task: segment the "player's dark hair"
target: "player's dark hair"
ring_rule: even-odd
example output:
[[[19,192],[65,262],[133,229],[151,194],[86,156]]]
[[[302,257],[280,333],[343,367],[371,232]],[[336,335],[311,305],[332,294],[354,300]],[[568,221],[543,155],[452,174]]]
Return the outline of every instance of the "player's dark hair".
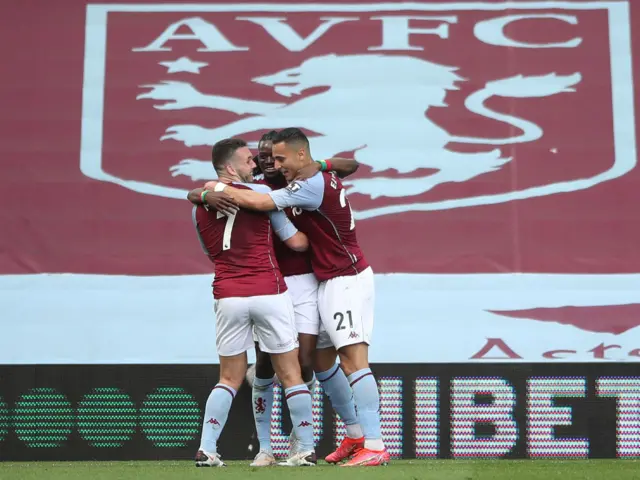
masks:
[[[263,134],[259,141],[259,143],[261,143],[267,141],[273,141],[273,139],[277,136],[278,132],[275,130],[273,130],[264,134]]]
[[[308,151],[309,147],[309,141],[306,135],[298,128],[285,128],[277,133],[272,140],[273,144],[283,143],[288,144],[298,144],[305,147]]]
[[[218,171],[222,170],[224,166],[235,153],[240,148],[247,146],[247,144],[244,140],[237,138],[229,138],[217,142],[212,148],[212,161],[214,168]]]

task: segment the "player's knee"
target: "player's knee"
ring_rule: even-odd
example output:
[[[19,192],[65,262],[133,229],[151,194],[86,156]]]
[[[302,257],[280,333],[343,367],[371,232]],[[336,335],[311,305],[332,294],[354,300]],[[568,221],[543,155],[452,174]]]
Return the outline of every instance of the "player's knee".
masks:
[[[306,382],[311,380],[313,376],[314,368],[314,356],[309,352],[303,352],[301,349],[299,352],[299,360],[302,378]]]
[[[346,377],[354,373],[359,370],[357,369],[353,363],[351,363],[348,359],[344,359],[341,355],[340,366],[340,367],[343,371]]]
[[[263,379],[267,379],[273,377],[275,373],[271,362],[271,358],[269,354],[261,351],[257,351],[256,362],[256,368],[255,373],[256,377]]]
[[[228,374],[221,374],[219,383],[226,385],[233,388],[237,393],[244,379],[243,375],[236,374],[230,373],[232,374],[226,373]]]
[[[332,368],[335,365],[337,357],[337,351],[332,347],[328,347],[330,348],[325,348],[316,350],[314,361],[314,368],[316,372],[325,372]]]
[[[285,389],[294,386],[301,384],[301,376],[300,371],[293,368],[287,368],[278,374],[278,378],[281,384]]]
[[[276,368],[276,373],[280,382],[285,389],[300,384],[302,379],[300,366],[299,364],[297,350],[283,354],[275,355],[273,357],[274,365]]]
[[[247,362],[246,353],[242,353],[234,356],[220,356],[220,382],[233,388],[237,391],[244,380],[247,370]]]
[[[368,358],[368,349],[366,344],[362,343],[361,344],[351,345],[339,349],[340,365],[342,369],[347,376],[352,374],[362,369],[369,367]]]

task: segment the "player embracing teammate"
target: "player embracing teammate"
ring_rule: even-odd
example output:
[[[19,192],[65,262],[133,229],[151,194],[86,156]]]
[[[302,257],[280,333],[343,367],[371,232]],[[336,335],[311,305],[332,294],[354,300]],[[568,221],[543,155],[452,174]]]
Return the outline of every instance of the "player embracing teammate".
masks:
[[[316,383],[316,375],[335,410],[346,425],[346,437],[338,449],[326,457],[327,462],[337,463],[351,455],[356,448],[361,447],[364,440],[356,415],[352,392],[345,374],[336,363],[337,354],[327,333],[321,325],[318,308],[318,281],[313,272],[309,252],[294,252],[274,236],[274,245],[278,264],[287,284],[293,301],[296,326],[299,336],[299,357],[303,379],[312,393]],[[260,447],[260,451],[250,466],[268,466],[276,463],[271,449],[270,436],[270,423],[273,400],[273,372],[270,354],[261,351],[256,343],[256,363],[247,376],[253,391],[253,410]],[[272,141],[278,132],[272,131],[262,136],[258,145],[256,181],[264,183],[275,190],[287,186],[287,181],[275,165],[272,149]],[[356,160],[332,158],[328,166],[340,176],[344,177],[354,173],[358,167]],[[320,171],[321,162],[314,162],[297,173],[298,178],[308,178]],[[294,458],[299,446],[294,430],[290,438],[289,458]],[[290,207],[284,210],[295,226],[297,216]]]
[[[338,450],[328,457],[327,461],[337,461],[351,457],[345,466],[372,466],[386,464],[390,459],[382,441],[379,413],[379,395],[377,385],[368,363],[368,349],[373,328],[374,296],[374,284],[373,273],[358,244],[353,216],[346,194],[339,177],[325,161],[314,162],[311,156],[308,139],[300,129],[288,128],[272,136],[272,158],[274,165],[262,168],[266,176],[279,169],[288,183],[285,188],[262,192],[223,183],[208,182],[207,188],[223,192],[209,194],[207,189],[190,193],[190,200],[198,204],[198,193],[203,204],[224,210],[223,200],[230,201],[241,207],[239,211],[272,212],[287,210],[296,228],[307,236],[310,246],[311,268],[319,283],[317,289],[317,304],[324,333],[319,329],[309,331],[312,336],[327,335],[340,357],[340,367],[335,362],[335,351],[319,339],[318,350],[313,363],[318,376],[338,413],[348,425],[351,420],[352,434],[347,436]],[[357,409],[358,417],[351,419],[351,398]],[[267,384],[270,378],[265,378],[257,371],[256,377]],[[334,378],[346,377],[348,382],[330,382]],[[310,366],[303,355],[301,359],[304,367]],[[364,438],[357,438],[360,427]],[[298,442],[298,430],[293,431]],[[305,380],[312,381],[307,373]]]
[[[294,431],[302,446],[290,463],[295,466],[313,465],[317,462],[314,450],[312,404],[310,391],[302,380],[297,351],[298,344],[292,303],[283,278],[274,260],[275,256],[271,240],[272,230],[289,247],[296,250],[307,250],[308,244],[306,236],[296,230],[283,213],[269,214],[242,209],[229,216],[200,205],[193,208],[193,222],[203,249],[215,266],[215,276],[213,285],[214,307],[216,319],[216,345],[220,360],[220,381],[213,389],[206,403],[200,447],[196,457],[196,467],[226,466],[217,451],[217,442],[225,425],[235,395],[244,380],[247,367],[246,351],[253,348],[253,332],[255,331],[261,349],[271,354],[272,363],[283,385]],[[232,184],[239,189],[270,190],[265,186],[252,183],[255,165],[251,152],[242,140],[230,139],[215,144],[212,153],[212,160],[220,180],[219,185]],[[208,192],[203,192],[200,199],[205,200]]]

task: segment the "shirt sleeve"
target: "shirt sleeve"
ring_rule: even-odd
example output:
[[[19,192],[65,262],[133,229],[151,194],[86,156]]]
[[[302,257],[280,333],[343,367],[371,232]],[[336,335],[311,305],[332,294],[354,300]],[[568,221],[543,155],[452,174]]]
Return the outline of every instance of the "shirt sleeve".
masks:
[[[269,214],[271,221],[273,229],[278,236],[283,242],[289,239],[295,235],[298,231],[294,225],[290,221],[284,212],[280,211],[270,211]]]
[[[286,187],[269,193],[276,206],[280,210],[289,207],[298,207],[304,210],[315,210],[319,208],[322,203],[324,194],[324,176],[319,171],[315,176],[303,181],[295,181],[291,183]]]
[[[272,227],[277,236],[284,242],[295,235],[298,231],[294,225],[290,221],[284,212],[280,211],[270,211],[269,215]],[[262,184],[250,183],[240,183],[259,193],[267,193],[271,192],[271,188],[269,186]]]

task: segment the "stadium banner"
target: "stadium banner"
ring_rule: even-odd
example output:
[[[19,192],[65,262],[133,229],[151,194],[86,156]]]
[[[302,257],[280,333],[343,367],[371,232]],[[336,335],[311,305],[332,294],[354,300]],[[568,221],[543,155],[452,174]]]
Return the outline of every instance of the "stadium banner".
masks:
[[[640,231],[636,205],[640,204],[635,86],[640,75],[638,24],[640,1],[497,1],[333,2],[290,0],[278,2],[95,2],[68,0],[62,3],[24,2],[20,9],[5,8],[0,16],[25,41],[0,43],[8,64],[0,90],[3,101],[0,173],[2,232],[0,239],[0,364],[217,364],[210,283],[212,268],[198,244],[185,194],[216,176],[209,159],[212,143],[226,136],[241,136],[253,145],[265,131],[296,125],[309,134],[313,158],[346,157],[358,160],[360,169],[345,181],[361,247],[376,274],[376,323],[371,355],[372,363],[595,362],[640,362]]]
[[[499,274],[455,275],[454,274],[376,274],[376,317],[370,356],[371,363],[468,363],[503,362],[518,363],[599,362],[640,362],[640,274],[600,275]],[[219,359],[215,349],[216,330],[211,291],[212,274],[175,276],[50,275],[0,275],[0,302],[3,306],[0,342],[0,364],[217,364]],[[195,248],[199,248],[194,232],[189,231]]]
[[[640,456],[640,375],[633,364],[496,364],[375,364],[373,368],[379,383],[383,437],[394,458],[624,458]],[[217,379],[218,365],[51,365],[47,366],[0,366],[0,457],[4,460],[66,460],[191,459],[197,451],[205,401]],[[245,384],[238,393],[219,444],[225,459],[249,459],[258,452],[253,423],[251,390]],[[318,454],[324,456],[338,444],[345,432],[343,424],[336,420],[320,386],[314,394],[314,431]],[[271,428],[272,442],[276,455],[285,456],[290,425],[280,386],[276,388]]]

